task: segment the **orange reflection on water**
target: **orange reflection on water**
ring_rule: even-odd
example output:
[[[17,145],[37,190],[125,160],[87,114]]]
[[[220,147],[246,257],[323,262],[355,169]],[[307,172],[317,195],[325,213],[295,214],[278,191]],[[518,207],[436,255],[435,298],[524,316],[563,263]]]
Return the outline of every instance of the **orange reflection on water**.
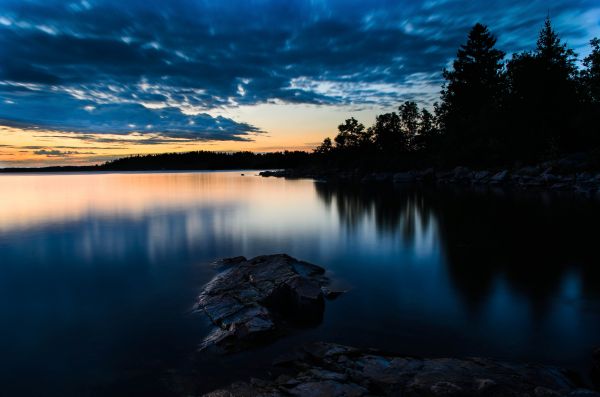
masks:
[[[296,216],[301,221],[303,204],[314,201],[314,191],[304,185],[310,181],[300,181],[288,183],[279,183],[274,179],[256,177],[257,171],[237,171],[233,172],[139,173],[87,173],[65,174],[14,174],[0,175],[0,232],[16,228],[25,228],[42,224],[75,220],[91,214],[136,217],[152,212],[188,207],[223,206],[231,205],[240,208],[251,205],[256,222],[263,222],[277,217],[291,205],[299,208]]]

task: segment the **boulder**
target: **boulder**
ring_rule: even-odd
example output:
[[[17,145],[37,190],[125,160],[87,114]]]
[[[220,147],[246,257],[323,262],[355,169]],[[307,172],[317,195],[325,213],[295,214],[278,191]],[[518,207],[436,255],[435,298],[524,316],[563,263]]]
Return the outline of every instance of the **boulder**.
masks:
[[[509,174],[508,170],[503,170],[495,174],[490,178],[490,182],[495,184],[504,182],[505,181],[508,179]]]
[[[591,182],[593,181],[595,176],[591,173],[587,172],[576,173],[576,181],[585,183],[587,182]]]
[[[530,177],[539,175],[541,171],[540,166],[527,166],[520,168],[517,172],[517,174],[524,176],[530,176]]]
[[[201,350],[214,347],[221,351],[230,352],[240,350],[258,343],[265,342],[285,333],[296,326],[318,324],[322,319],[326,297],[331,298],[342,293],[329,290],[326,286],[329,282],[324,269],[316,265],[301,261],[284,254],[258,256],[249,260],[244,257],[226,258],[215,263],[222,270],[203,289],[196,305],[196,310],[206,315],[214,327],[201,344]]]
[[[483,358],[447,358],[427,359],[394,355],[370,349],[362,349],[322,342],[308,345],[277,361],[276,365],[288,368],[290,372],[273,380],[247,383],[238,383],[206,395],[213,396],[245,395],[252,396],[284,396],[288,395],[307,396],[427,396],[433,397],[450,396],[577,396],[600,397],[600,394],[587,389],[582,389],[560,368],[529,364],[518,364]]]
[[[439,171],[435,172],[435,177],[438,181],[441,180],[446,180],[452,178],[454,174],[453,173],[452,171]]]
[[[482,170],[474,173],[473,178],[474,182],[479,183],[485,183],[489,178],[491,174],[491,172],[486,170]]]
[[[414,172],[398,172],[400,173],[395,173],[393,176],[393,181],[395,184],[412,183],[416,182],[417,178]]]
[[[391,173],[382,172],[378,172],[376,173],[370,173],[363,176],[360,181],[362,183],[382,183],[389,182],[393,180],[393,174]]]
[[[560,178],[557,176],[549,172],[545,172],[540,175],[539,179],[544,183],[548,185],[551,185],[560,182]]]
[[[418,181],[429,182],[435,180],[435,172],[433,168],[428,168],[426,169],[418,172],[416,176],[416,177]]]
[[[458,166],[454,168],[453,172],[453,176],[456,181],[465,181],[470,180],[473,174],[469,168],[461,166]]]
[[[560,159],[554,163],[557,169],[558,168],[561,173],[575,172],[589,168],[590,164],[590,158],[585,154],[581,153],[577,153]]]

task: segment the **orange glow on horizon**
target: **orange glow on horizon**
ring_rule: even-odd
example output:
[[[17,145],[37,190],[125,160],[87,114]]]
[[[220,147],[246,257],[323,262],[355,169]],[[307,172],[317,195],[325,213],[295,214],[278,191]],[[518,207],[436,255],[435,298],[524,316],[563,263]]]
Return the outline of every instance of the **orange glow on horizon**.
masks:
[[[279,104],[262,104],[212,112],[212,116],[222,116],[246,122],[259,128],[265,132],[248,136],[248,141],[227,140],[223,141],[197,141],[183,140],[175,142],[144,144],[143,139],[158,135],[144,134],[116,135],[110,134],[91,134],[0,126],[0,168],[11,167],[38,167],[57,165],[86,165],[101,164],[109,160],[132,155],[155,154],[169,152],[181,152],[201,150],[230,152],[237,151],[268,152],[290,150],[312,151],[326,136],[333,137],[337,129],[337,125],[350,116],[358,117],[366,125],[374,120],[375,116],[382,109],[352,109],[347,107]]]

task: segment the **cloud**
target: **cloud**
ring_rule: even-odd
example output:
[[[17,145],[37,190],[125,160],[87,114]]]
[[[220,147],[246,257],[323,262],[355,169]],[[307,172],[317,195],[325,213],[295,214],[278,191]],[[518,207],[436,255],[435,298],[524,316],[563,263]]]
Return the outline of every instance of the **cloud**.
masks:
[[[42,150],[37,150],[32,153],[36,155],[41,155],[49,157],[68,157],[72,155],[95,154],[94,152],[89,152],[67,151],[63,151],[54,149],[50,150],[44,149],[40,149]]]
[[[401,1],[320,0],[308,2],[303,0],[173,1],[44,1],[4,0],[0,5],[0,97],[0,116],[6,121],[44,128],[88,134],[141,134],[169,139],[200,140],[251,140],[259,131],[256,127],[229,119],[208,116],[211,111],[246,105],[273,103],[336,105],[375,105],[385,107],[411,98],[429,104],[437,98],[442,71],[463,41],[470,26],[479,21],[487,24],[499,36],[499,44],[507,53],[532,48],[543,19],[549,10],[559,30],[579,52],[586,52],[585,42],[600,31],[597,23],[600,7],[595,0],[554,0],[549,8],[547,1],[492,0],[484,3],[453,0]]]
[[[205,141],[220,140],[249,141],[255,135],[263,132],[259,129],[246,123],[237,122],[222,116],[214,117],[205,113],[185,114],[177,107],[165,107],[152,109],[138,103],[127,102],[115,103],[100,103],[84,99],[78,99],[64,92],[41,92],[25,88],[20,91],[14,91],[6,95],[16,103],[26,102],[26,106],[18,106],[0,105],[0,121],[3,125],[26,129],[38,129],[94,135],[106,134],[131,136],[140,135],[146,136],[145,143],[159,143],[177,141]],[[96,141],[110,142],[115,139],[96,137]],[[141,140],[134,137],[133,141]]]

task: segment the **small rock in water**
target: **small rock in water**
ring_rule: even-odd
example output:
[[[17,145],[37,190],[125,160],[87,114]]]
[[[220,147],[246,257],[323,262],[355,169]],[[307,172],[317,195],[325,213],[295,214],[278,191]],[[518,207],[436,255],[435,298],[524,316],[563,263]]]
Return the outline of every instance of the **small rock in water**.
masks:
[[[237,351],[273,339],[298,325],[309,325],[321,323],[326,298],[330,299],[342,293],[326,290],[329,279],[324,276],[325,270],[318,266],[298,260],[284,254],[261,256],[248,260],[244,257],[226,258],[215,263],[223,270],[207,284],[197,300],[196,309],[206,314],[215,327],[204,340],[201,349],[217,347],[227,352]]]

